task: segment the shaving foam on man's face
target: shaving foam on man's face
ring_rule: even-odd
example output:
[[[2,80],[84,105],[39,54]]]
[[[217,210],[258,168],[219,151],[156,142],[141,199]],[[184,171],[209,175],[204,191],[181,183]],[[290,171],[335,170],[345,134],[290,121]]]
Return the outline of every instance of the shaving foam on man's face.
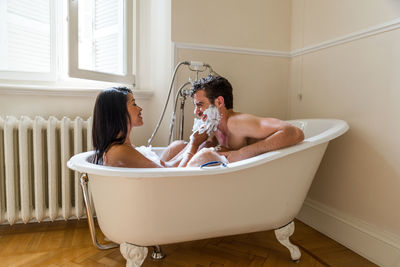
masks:
[[[204,121],[208,122],[206,123],[217,122],[217,124],[219,124],[221,117],[218,108],[214,105],[210,105],[209,108],[208,108],[204,111],[204,115],[206,115],[206,117],[205,119],[203,115],[203,121]]]
[[[216,131],[221,119],[221,117],[218,108],[214,105],[210,105],[203,113],[200,120],[195,118],[193,128],[193,132],[197,131],[201,134],[205,132],[210,136],[211,134],[212,133]]]

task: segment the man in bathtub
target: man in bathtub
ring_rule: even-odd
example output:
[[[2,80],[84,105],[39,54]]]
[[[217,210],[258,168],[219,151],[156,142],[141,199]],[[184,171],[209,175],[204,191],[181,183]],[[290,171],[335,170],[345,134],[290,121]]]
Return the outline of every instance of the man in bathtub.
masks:
[[[191,88],[191,95],[194,101],[195,109],[195,113],[200,119],[195,120],[195,124],[193,128],[193,132],[200,132],[204,136],[207,132],[208,138],[199,147],[198,152],[193,158],[192,162],[201,156],[204,161],[204,154],[210,154],[212,159],[212,154],[217,153],[221,156],[225,157],[229,162],[234,162],[245,159],[270,151],[290,146],[300,142],[304,140],[304,135],[302,131],[286,122],[273,118],[265,118],[233,111],[233,100],[232,87],[228,80],[219,76],[209,76],[196,81]]]

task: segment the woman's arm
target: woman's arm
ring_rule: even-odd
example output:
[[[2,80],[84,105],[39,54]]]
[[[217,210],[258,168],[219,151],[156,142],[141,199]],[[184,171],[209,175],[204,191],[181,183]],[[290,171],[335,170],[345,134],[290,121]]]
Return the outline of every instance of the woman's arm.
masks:
[[[182,159],[180,162],[178,167],[185,167],[190,160],[197,152],[199,148],[199,146],[207,140],[208,136],[206,132],[199,134],[197,130],[196,132],[191,135],[190,140],[188,144],[184,150],[182,157]]]

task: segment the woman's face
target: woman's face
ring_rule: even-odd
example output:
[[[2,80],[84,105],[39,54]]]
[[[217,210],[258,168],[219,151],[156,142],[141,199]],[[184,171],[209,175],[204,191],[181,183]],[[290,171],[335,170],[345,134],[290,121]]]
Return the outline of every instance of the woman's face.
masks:
[[[131,123],[130,128],[135,126],[139,126],[143,125],[143,119],[141,115],[142,108],[137,105],[133,96],[131,92],[127,96],[127,109],[130,117]]]

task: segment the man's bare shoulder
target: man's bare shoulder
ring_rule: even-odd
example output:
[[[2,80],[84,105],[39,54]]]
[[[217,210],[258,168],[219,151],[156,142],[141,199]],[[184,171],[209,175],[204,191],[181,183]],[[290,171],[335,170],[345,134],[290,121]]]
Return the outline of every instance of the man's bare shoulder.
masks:
[[[270,125],[273,127],[279,124],[283,123],[284,122],[280,120],[275,118],[265,117],[260,117],[252,114],[248,114],[244,113],[234,112],[229,118],[227,124],[228,124],[228,128],[232,128],[243,127],[247,125],[258,124],[262,124],[265,126]]]
[[[275,118],[265,117],[259,117],[251,114],[239,113],[232,114],[227,123],[228,129],[232,133],[236,136],[240,136],[250,138],[255,138],[257,139],[264,138],[285,127],[287,123],[281,120]]]

